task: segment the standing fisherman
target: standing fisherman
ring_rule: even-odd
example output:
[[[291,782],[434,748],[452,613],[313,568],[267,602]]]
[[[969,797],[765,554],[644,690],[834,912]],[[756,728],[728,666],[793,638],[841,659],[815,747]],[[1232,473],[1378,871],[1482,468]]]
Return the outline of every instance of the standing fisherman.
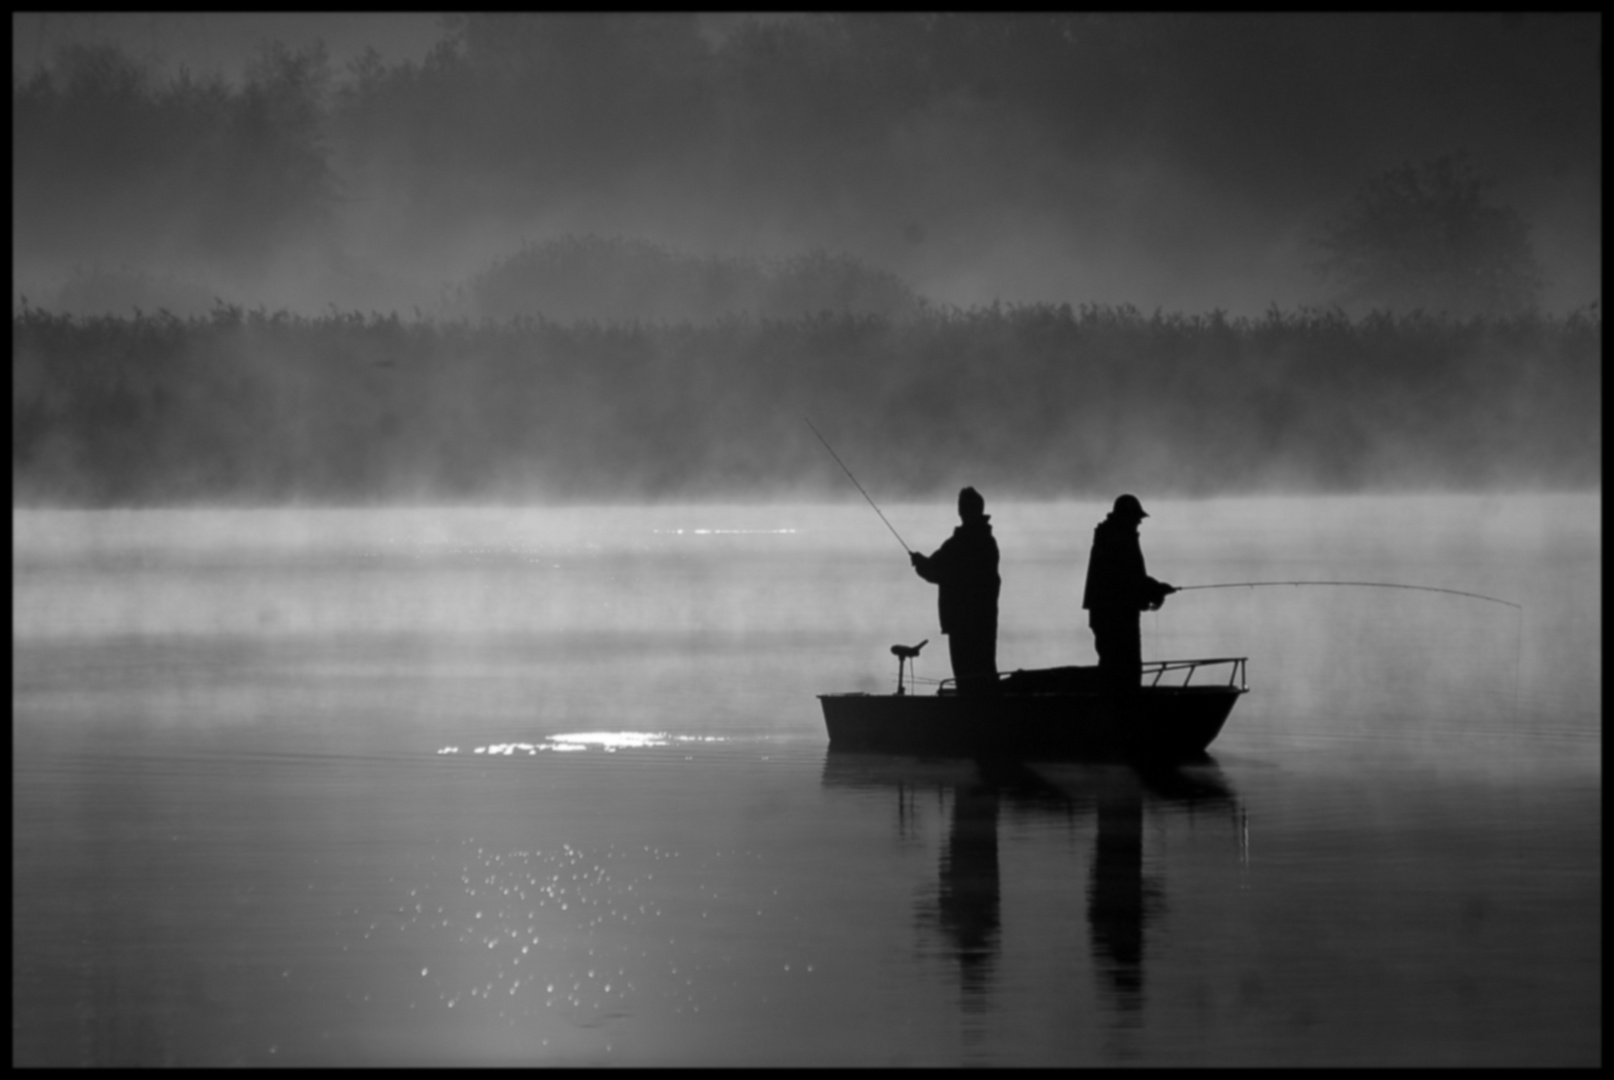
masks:
[[[939,586],[938,602],[941,631],[948,636],[952,668],[960,695],[990,694],[997,690],[996,645],[998,602],[1001,580],[998,572],[999,552],[984,507],[984,498],[971,486],[959,491],[958,511],[962,522],[944,544],[929,556],[910,551],[911,563],[921,578]]]
[[[1148,576],[1139,542],[1138,525],[1147,515],[1135,495],[1123,494],[1116,498],[1111,514],[1095,528],[1083,600],[1094,635],[1101,677],[1107,690],[1119,698],[1128,698],[1141,687],[1140,612],[1158,609],[1175,587]]]

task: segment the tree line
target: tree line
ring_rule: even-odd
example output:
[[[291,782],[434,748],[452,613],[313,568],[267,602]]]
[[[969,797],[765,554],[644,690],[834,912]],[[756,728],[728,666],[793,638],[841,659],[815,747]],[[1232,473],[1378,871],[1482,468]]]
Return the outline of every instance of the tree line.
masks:
[[[279,45],[267,45],[238,85],[181,71],[166,78],[112,44],[63,49],[53,67],[13,81],[14,256],[18,259],[134,260],[142,265],[178,261],[221,268],[255,264],[280,247],[318,237],[330,226],[342,191],[331,160],[326,99],[331,77],[323,48],[295,52]]]
[[[13,500],[87,506],[211,503],[523,500],[579,501],[842,495],[845,481],[802,421],[808,415],[857,466],[864,481],[888,498],[943,496],[967,481],[1007,497],[1099,496],[1126,488],[1167,494],[1412,489],[1582,488],[1600,483],[1600,314],[1461,319],[1423,315],[1349,318],[1336,311],[1270,312],[1262,319],[1148,314],[1126,306],[1000,305],[967,310],[929,309],[905,319],[828,312],[791,319],[722,318],[696,323],[423,320],[335,313],[313,318],[221,306],[208,316],[77,317],[30,308],[13,317]]]
[[[1234,199],[1300,214],[1311,196],[1294,177],[1355,171],[1365,158],[1358,91],[1329,58],[1366,49],[1379,59],[1374,90],[1457,110],[1458,81],[1442,65],[1483,63],[1500,74],[1542,63],[1500,19],[1407,15],[1383,26],[1347,17],[1289,21],[1257,16],[932,13],[829,15],[746,20],[720,41],[704,36],[693,14],[488,14],[446,15],[439,44],[423,59],[388,63],[372,51],[338,72],[322,49],[268,44],[239,81],[160,71],[109,45],[65,49],[47,69],[13,79],[14,254],[16,259],[255,268],[288,249],[316,250],[338,266],[355,256],[343,227],[381,206],[389,239],[423,253],[490,221],[536,220],[601,191],[672,214],[704,214],[720,229],[776,225],[796,236],[879,236],[881,245],[921,245],[938,223],[1034,207],[1051,222],[1072,222],[1104,196],[1106,163],[1139,160]],[[1460,205],[1472,183],[1414,184],[1394,169],[1360,197],[1378,210],[1334,221],[1327,264],[1345,299],[1389,303],[1396,293],[1361,281],[1359,252],[1385,249],[1382,224],[1410,205],[1423,207],[1414,263],[1436,249],[1514,270],[1527,300],[1534,270],[1516,235],[1522,223]],[[1538,101],[1541,110],[1572,117],[1587,74],[1572,69],[1544,85],[1563,99]],[[1495,309],[1413,284],[1417,302]],[[1398,227],[1378,265],[1405,264]],[[1454,221],[1480,239],[1447,236]]]

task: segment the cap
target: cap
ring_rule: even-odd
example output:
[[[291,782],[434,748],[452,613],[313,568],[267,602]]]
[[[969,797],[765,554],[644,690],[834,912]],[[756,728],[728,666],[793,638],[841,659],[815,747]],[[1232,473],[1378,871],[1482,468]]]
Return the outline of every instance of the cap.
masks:
[[[958,505],[960,516],[966,518],[978,517],[984,515],[984,498],[972,487],[965,487],[959,492]]]
[[[1149,516],[1143,509],[1138,499],[1133,494],[1122,494],[1116,498],[1112,511],[1115,515],[1139,519],[1145,518]]]

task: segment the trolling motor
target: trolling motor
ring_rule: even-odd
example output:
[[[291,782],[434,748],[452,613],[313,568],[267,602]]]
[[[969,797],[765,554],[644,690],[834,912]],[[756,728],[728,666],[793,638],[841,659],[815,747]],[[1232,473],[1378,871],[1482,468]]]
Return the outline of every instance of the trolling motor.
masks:
[[[916,659],[923,647],[928,643],[928,639],[924,639],[918,645],[906,646],[898,644],[891,646],[890,652],[899,659],[899,673],[896,694],[900,696],[906,693],[904,682],[904,667],[908,661]]]

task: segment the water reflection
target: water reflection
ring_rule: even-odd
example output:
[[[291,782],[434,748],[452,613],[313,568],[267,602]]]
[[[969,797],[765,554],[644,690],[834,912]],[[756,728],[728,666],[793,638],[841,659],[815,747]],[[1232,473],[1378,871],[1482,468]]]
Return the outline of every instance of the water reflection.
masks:
[[[999,875],[997,841],[1000,792],[996,785],[984,782],[955,790],[947,844],[940,859],[939,886],[934,899],[934,919],[951,942],[959,965],[965,1011],[983,1012],[999,946]]]
[[[1088,915],[1092,953],[1098,977],[1103,981],[1123,1029],[1137,1029],[1144,1000],[1144,933],[1146,922],[1164,912],[1161,890],[1144,880],[1142,850],[1143,802],[1141,789],[1126,777],[1100,788],[1096,811],[1097,827],[1088,896]]]
[[[1099,998],[1113,1020],[1111,1030],[1120,1040],[1113,1053],[1128,1058],[1132,1033],[1141,1029],[1146,995],[1146,932],[1166,914],[1163,885],[1144,871],[1144,826],[1146,818],[1184,811],[1214,813],[1241,829],[1242,809],[1229,781],[1209,756],[1188,765],[1140,768],[1126,765],[1038,765],[1002,760],[943,760],[829,750],[822,779],[825,787],[893,791],[897,800],[898,842],[912,843],[921,806],[932,791],[939,803],[950,800],[946,836],[939,855],[936,886],[919,900],[914,921],[919,932],[938,930],[957,969],[967,1043],[978,1019],[990,1009],[1002,939],[1002,878],[999,849],[1000,818],[1006,806],[1021,816],[1057,819],[1072,831],[1090,822],[1096,828],[1086,891],[1086,917],[1091,961]]]

